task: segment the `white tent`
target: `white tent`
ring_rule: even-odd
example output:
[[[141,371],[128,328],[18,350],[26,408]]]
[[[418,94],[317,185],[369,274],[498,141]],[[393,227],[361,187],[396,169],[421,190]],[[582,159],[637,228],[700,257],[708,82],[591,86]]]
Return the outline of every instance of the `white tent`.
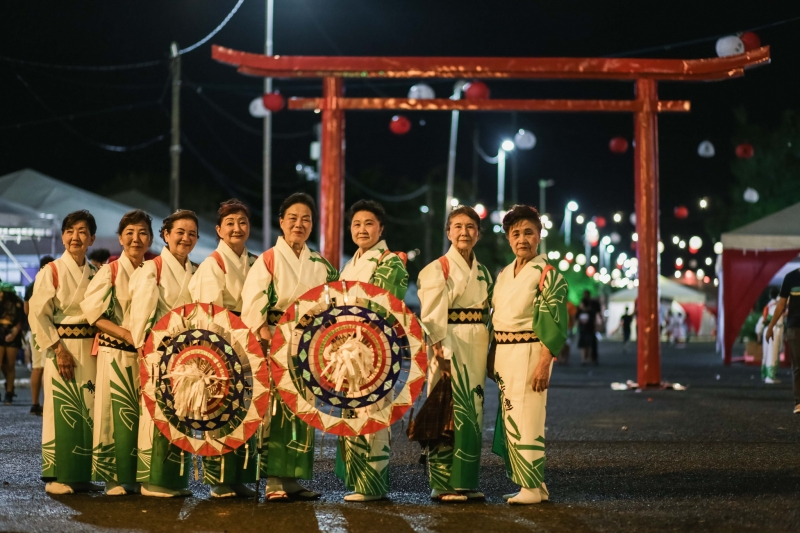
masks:
[[[747,316],[752,310],[759,296],[777,273],[788,263],[797,257],[800,252],[800,202],[768,216],[727,233],[722,234],[723,251],[721,265],[718,271],[720,281],[719,302],[719,337],[725,363],[730,364],[732,356],[732,347]]]
[[[696,304],[705,305],[706,297],[704,293],[660,275],[659,284],[662,316],[668,310],[686,315],[680,304]],[[609,297],[608,312],[606,319],[606,333],[609,335],[617,329],[621,318],[627,308],[629,312],[633,312],[635,302],[638,296],[638,288],[634,287],[629,289],[621,290],[614,293]],[[704,309],[699,334],[704,336],[712,334],[714,327],[714,317],[709,311]],[[636,338],[635,318],[634,320],[632,339]],[[617,332],[617,336],[621,336],[621,332]]]
[[[38,259],[42,254],[53,253],[55,242],[59,232],[59,226],[52,215],[43,213],[0,197],[0,248],[6,260],[0,263],[0,279],[19,285],[28,284],[38,271]],[[36,256],[36,260],[32,263],[24,259],[25,255]],[[24,264],[18,260],[23,259]]]
[[[154,231],[158,231],[160,221],[164,216],[151,212],[144,206],[124,204],[60,181],[31,169],[24,169],[19,171],[0,177],[0,198],[25,206],[35,211],[52,214],[59,223],[68,213],[82,209],[88,209],[94,216],[98,227],[96,240],[93,248],[105,248],[116,254],[121,250],[116,232],[119,221],[123,214],[135,208],[142,208],[154,217]],[[208,256],[216,247],[215,233],[200,236],[198,243],[191,255],[192,260],[198,262]],[[151,251],[158,253],[162,244],[156,239]],[[64,250],[59,241],[56,246],[57,254]]]

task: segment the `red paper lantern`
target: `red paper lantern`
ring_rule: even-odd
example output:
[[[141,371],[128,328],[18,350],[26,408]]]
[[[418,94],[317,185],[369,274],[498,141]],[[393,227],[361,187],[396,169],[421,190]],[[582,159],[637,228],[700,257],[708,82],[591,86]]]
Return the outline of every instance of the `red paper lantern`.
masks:
[[[404,116],[400,115],[396,115],[392,117],[390,124],[390,129],[394,134],[399,135],[403,135],[409,132],[411,127],[411,122]]]
[[[737,146],[735,152],[737,157],[743,159],[748,159],[753,157],[754,153],[754,149],[752,145],[748,143],[742,143]]]
[[[278,91],[271,93],[267,93],[263,95],[262,99],[264,107],[271,112],[277,112],[283,109],[285,105],[285,99]]]
[[[616,137],[610,140],[609,147],[612,153],[618,154],[622,154],[626,152],[629,145],[627,140],[623,137]]]
[[[490,91],[488,87],[485,83],[476,80],[471,82],[464,86],[464,95],[467,100],[485,100],[490,98]]]
[[[674,208],[674,214],[675,218],[680,219],[685,219],[688,217],[689,213],[688,208],[684,206],[678,206]]]
[[[598,228],[603,228],[605,227],[607,223],[605,218],[601,216],[597,216],[593,218],[593,219],[595,223]]]
[[[744,45],[746,51],[750,51],[758,48],[762,45],[759,37],[756,33],[752,32],[746,32],[739,36],[740,39]]]
[[[586,275],[589,277],[593,277],[596,272],[596,270],[594,266],[591,265],[586,268]]]

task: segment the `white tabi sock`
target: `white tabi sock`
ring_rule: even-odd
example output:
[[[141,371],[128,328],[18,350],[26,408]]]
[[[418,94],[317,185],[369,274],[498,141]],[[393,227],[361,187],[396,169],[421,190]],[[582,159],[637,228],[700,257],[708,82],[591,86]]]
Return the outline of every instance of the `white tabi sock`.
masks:
[[[126,489],[121,484],[114,482],[106,482],[105,487],[105,494],[109,496],[118,496],[127,495]]]
[[[47,482],[45,489],[48,494],[58,495],[73,494],[74,490],[67,484],[56,482]]]
[[[525,488],[523,487],[517,495],[507,500],[509,504],[519,504],[524,505],[540,503],[542,500],[540,492],[538,488],[532,489]]]
[[[268,493],[279,491],[285,491],[283,483],[281,477],[268,477],[265,492]]]
[[[167,498],[171,498],[181,496],[181,491],[169,489],[164,487],[159,486],[147,483],[143,483],[141,487],[141,493],[143,496]]]
[[[349,502],[364,502],[380,500],[386,497],[383,495],[367,495],[355,492],[349,492],[344,497],[344,501]]]
[[[234,497],[238,494],[229,486],[224,484],[213,485],[210,491],[210,496],[213,498],[229,498]]]

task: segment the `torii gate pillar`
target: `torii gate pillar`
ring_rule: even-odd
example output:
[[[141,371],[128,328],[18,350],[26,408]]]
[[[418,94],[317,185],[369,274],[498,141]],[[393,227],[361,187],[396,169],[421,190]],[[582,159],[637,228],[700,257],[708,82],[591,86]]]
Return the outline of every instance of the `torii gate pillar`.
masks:
[[[636,99],[642,106],[634,114],[635,145],[634,149],[635,171],[635,201],[636,225],[638,237],[637,248],[639,289],[636,308],[637,316],[637,338],[638,350],[637,381],[640,388],[661,385],[660,352],[660,330],[659,255],[658,251],[659,235],[659,180],[658,171],[657,82],[652,79],[638,79],[636,83]]]
[[[322,110],[321,156],[319,209],[320,213],[319,233],[320,251],[337,269],[343,253],[344,170],[345,149],[344,144],[344,111],[338,103],[343,95],[343,79],[339,77],[324,77],[323,82],[323,99],[325,104]]]

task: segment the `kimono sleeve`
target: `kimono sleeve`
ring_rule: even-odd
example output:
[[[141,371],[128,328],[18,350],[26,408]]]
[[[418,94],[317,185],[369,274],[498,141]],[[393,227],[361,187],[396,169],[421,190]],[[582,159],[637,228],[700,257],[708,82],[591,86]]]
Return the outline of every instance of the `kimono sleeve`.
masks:
[[[225,274],[220,268],[216,261],[212,256],[203,261],[192,276],[189,286],[189,290],[194,301],[205,303],[210,303],[220,306],[224,306],[223,302],[223,298],[225,283]]]
[[[434,344],[443,340],[447,333],[447,314],[449,306],[449,297],[447,291],[447,282],[441,267],[441,263],[437,260],[431,263],[420,272],[418,279],[418,296],[421,308],[420,319],[429,333],[430,341]]]
[[[379,262],[370,281],[370,283],[386,290],[399,299],[403,300],[408,288],[408,273],[405,266],[400,258],[394,254],[389,254],[383,261]]]
[[[52,270],[49,266],[40,270],[36,276],[33,293],[29,303],[29,323],[31,330],[33,344],[39,351],[44,351],[56,344],[60,339],[54,324],[53,317],[55,310],[56,289],[53,283]]]
[[[558,356],[567,340],[568,326],[569,319],[566,305],[567,301],[568,285],[565,279],[554,269],[546,269],[541,291],[537,296],[533,309],[533,329],[541,341],[548,349],[554,357]]]
[[[339,279],[339,272],[334,268],[330,262],[321,255],[319,253],[313,252],[311,256],[311,260],[315,262],[320,262],[325,266],[326,270],[326,283],[330,283]]]
[[[94,325],[100,318],[104,317],[113,321],[115,316],[115,297],[111,277],[111,267],[107,264],[102,266],[95,276],[91,280],[86,290],[83,301],[80,303],[81,309],[89,324]]]
[[[486,267],[479,263],[477,267],[480,272],[478,276],[478,281],[482,281],[486,283],[487,287],[487,299],[484,316],[485,322],[490,331],[492,330],[491,317],[492,302],[493,298],[494,280]]]
[[[250,269],[242,289],[242,311],[241,318],[250,330],[255,332],[264,325],[267,320],[267,312],[276,305],[278,298],[274,286],[273,277],[268,270],[263,260],[257,260]]]
[[[155,264],[151,261],[146,261],[142,267],[136,269],[129,282],[129,287],[131,298],[131,302],[128,314],[128,328],[132,335],[134,347],[140,348],[144,345],[147,335],[155,323],[159,294],[159,289],[157,283],[157,272]]]

